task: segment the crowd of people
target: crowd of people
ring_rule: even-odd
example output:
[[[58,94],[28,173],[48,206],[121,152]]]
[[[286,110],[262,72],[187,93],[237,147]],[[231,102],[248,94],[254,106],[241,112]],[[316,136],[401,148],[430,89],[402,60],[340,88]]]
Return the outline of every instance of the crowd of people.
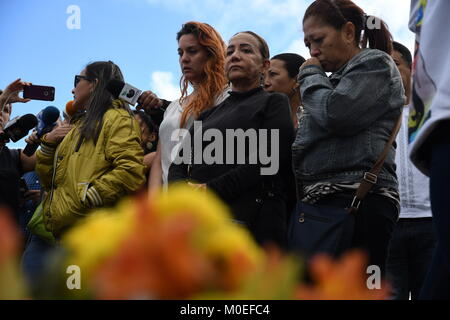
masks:
[[[450,298],[450,254],[448,234],[450,208],[446,196],[450,180],[449,159],[450,98],[445,85],[448,78],[447,42],[439,41],[437,27],[448,23],[444,13],[450,11],[450,4],[442,1],[411,2],[411,29],[418,34],[414,59],[406,45],[395,41],[383,21],[370,15],[350,0],[315,0],[303,15],[304,42],[312,57],[306,58],[294,53],[282,53],[271,57],[269,46],[261,36],[251,31],[236,32],[226,43],[213,27],[205,23],[191,21],[184,24],[176,35],[181,72],[179,100],[168,101],[149,90],[142,93],[136,110],[107,90],[110,80],[124,81],[120,67],[111,61],[99,61],[87,64],[73,82],[73,113],[40,138],[33,132],[25,141],[41,146],[33,156],[27,156],[20,150],[7,148],[7,139],[0,141],[0,202],[14,213],[26,239],[22,262],[23,271],[31,286],[36,285],[45,267],[46,257],[59,243],[64,234],[94,209],[113,205],[124,196],[146,190],[150,198],[173,183],[185,183],[195,189],[212,191],[230,207],[234,221],[247,229],[260,245],[274,244],[288,252],[296,252],[308,257],[321,251],[318,247],[303,247],[295,239],[307,235],[295,234],[295,225],[317,219],[321,224],[333,223],[331,208],[345,209],[345,216],[333,228],[313,227],[314,238],[323,239],[338,230],[339,236],[324,250],[336,257],[356,247],[368,253],[369,264],[377,266],[392,286],[392,299],[429,299]],[[1,132],[7,123],[14,103],[27,103],[18,93],[31,84],[17,79],[0,92]],[[314,216],[309,213],[310,208],[331,216]],[[22,175],[29,189],[21,190]],[[376,29],[368,21],[374,19],[380,22]]]

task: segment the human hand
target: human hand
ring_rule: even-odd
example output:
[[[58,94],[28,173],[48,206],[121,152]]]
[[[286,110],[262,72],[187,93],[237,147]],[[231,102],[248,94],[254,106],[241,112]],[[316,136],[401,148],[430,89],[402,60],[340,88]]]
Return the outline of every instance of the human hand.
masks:
[[[69,133],[72,128],[73,127],[69,124],[63,124],[59,126],[57,126],[50,132],[43,136],[45,141],[52,144],[56,144],[62,141],[65,136]]]
[[[308,59],[301,65],[300,70],[307,66],[314,65],[319,67],[323,67],[322,66],[319,60],[315,57],[312,57]]]
[[[141,95],[138,100],[139,104],[138,103],[137,109],[139,110],[143,109],[146,113],[152,113],[153,109],[159,108],[163,106],[163,104],[162,100],[157,97],[153,92],[149,90],[150,91],[144,91]]]
[[[40,202],[41,196],[41,190],[29,190],[24,193],[24,197],[26,201],[31,200],[33,201],[33,203],[37,204]]]
[[[2,94],[2,99],[3,97],[6,102],[7,103],[11,103],[20,102],[25,103],[30,101],[30,99],[24,99],[19,97],[19,92],[23,91],[24,87],[32,85],[32,83],[28,82],[24,82],[19,78],[18,78],[7,86],[4,90]]]
[[[37,135],[37,131],[35,129],[25,140],[26,143],[29,144],[39,145],[41,142]]]

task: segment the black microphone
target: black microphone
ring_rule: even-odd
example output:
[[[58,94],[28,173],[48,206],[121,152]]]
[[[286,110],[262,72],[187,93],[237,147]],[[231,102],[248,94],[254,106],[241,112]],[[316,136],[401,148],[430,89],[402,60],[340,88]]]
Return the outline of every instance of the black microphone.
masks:
[[[38,138],[41,138],[45,134],[51,131],[55,126],[58,119],[60,115],[60,110],[53,106],[48,106],[39,112],[37,116],[38,123],[36,127],[37,133]],[[39,146],[38,144],[32,144],[28,143],[23,151],[24,154],[30,157],[34,154]]]
[[[30,130],[36,126],[38,122],[37,118],[32,114],[26,114],[20,117],[16,117],[10,121],[6,124],[3,130],[4,132],[0,133],[0,141],[8,142],[10,140],[16,142],[26,136]]]

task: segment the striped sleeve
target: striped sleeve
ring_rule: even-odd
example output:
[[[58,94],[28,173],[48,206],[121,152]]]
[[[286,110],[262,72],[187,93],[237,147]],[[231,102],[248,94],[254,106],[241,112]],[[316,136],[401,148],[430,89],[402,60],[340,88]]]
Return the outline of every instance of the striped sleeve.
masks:
[[[103,205],[103,201],[98,192],[93,185],[87,190],[86,196],[92,208],[93,207],[99,207]]]

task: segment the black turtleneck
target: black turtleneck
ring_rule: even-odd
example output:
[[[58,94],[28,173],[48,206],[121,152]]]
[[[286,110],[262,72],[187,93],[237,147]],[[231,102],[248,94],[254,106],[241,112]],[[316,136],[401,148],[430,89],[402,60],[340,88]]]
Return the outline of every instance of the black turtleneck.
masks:
[[[224,201],[230,205],[237,217],[245,219],[246,212],[237,212],[242,210],[242,201],[245,197],[254,202],[260,193],[263,185],[269,183],[275,185],[280,195],[285,199],[286,191],[286,183],[292,175],[291,168],[291,146],[295,137],[290,111],[289,102],[286,96],[278,93],[269,93],[259,87],[246,92],[230,92],[230,96],[220,104],[202,113],[197,120],[202,122],[202,130],[204,134],[207,129],[215,129],[221,132],[223,138],[223,158],[225,163],[227,154],[232,151],[230,147],[226,147],[225,138],[227,129],[241,129],[245,131],[249,129],[279,129],[278,149],[279,165],[279,172],[273,176],[261,175],[261,164],[248,164],[248,157],[249,145],[247,145],[245,157],[246,164],[236,164],[236,142],[234,150],[235,161],[231,164],[222,163],[205,164],[194,164],[188,169],[188,164],[172,165],[169,171],[169,181],[190,180],[200,183],[206,183],[208,188],[216,192]],[[202,141],[202,150],[193,149],[195,154],[201,152],[212,142],[208,141]],[[192,148],[194,144],[194,127],[190,128]],[[266,139],[270,151],[274,147],[270,146],[270,132]],[[238,201],[240,209],[233,208]]]

